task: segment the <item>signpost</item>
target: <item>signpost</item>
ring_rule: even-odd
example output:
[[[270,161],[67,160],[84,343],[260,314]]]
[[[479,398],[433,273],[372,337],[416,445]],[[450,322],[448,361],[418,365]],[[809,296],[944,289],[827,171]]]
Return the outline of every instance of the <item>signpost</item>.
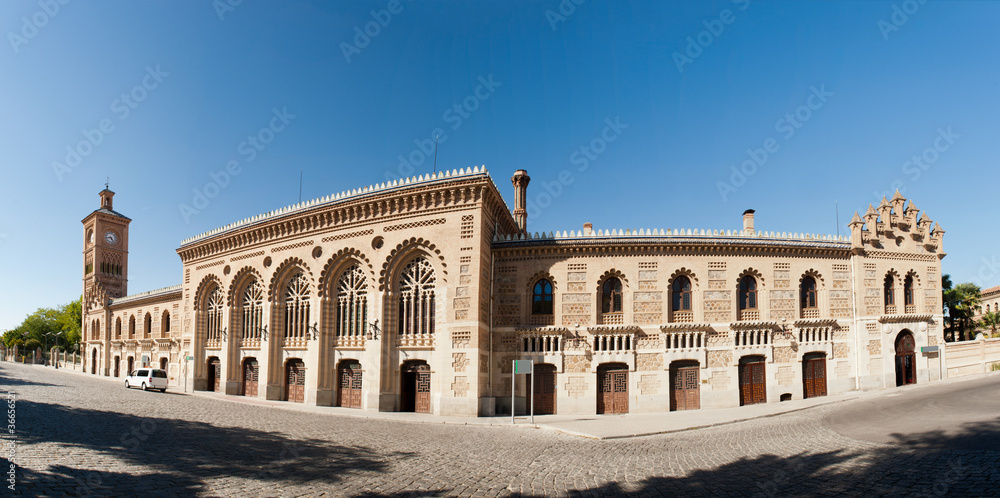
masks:
[[[185,352],[184,372],[183,374],[184,378],[184,391],[182,392],[187,392],[188,369],[188,362],[193,361],[193,356],[188,355],[187,356]]]
[[[533,375],[533,360],[513,360],[513,370],[511,386],[511,397],[512,401],[511,410],[512,425],[515,423],[515,396],[516,374],[529,374]],[[530,421],[533,425],[533,386],[534,382],[528,382],[529,388]]]

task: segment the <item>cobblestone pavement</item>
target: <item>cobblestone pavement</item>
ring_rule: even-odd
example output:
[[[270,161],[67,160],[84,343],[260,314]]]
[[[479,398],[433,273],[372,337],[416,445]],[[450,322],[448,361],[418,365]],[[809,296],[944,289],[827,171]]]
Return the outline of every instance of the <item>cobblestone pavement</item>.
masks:
[[[940,432],[926,435],[927,444],[889,444],[848,438],[824,427],[822,418],[843,403],[729,425],[658,436],[598,441],[537,429],[412,423],[342,417],[233,403],[207,397],[127,390],[118,383],[36,367],[0,363],[0,396],[12,391],[16,395],[17,492],[26,496],[47,495],[101,496],[106,495],[323,496],[531,496],[698,495],[726,496],[847,495],[994,496],[1000,493],[1000,449],[950,449]],[[958,419],[948,437],[998,436],[1000,422],[980,422],[963,427]]]

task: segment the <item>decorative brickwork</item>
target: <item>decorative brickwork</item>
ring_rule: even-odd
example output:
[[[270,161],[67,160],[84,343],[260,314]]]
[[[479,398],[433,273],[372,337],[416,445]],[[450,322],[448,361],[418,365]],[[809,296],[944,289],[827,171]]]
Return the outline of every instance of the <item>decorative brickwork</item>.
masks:
[[[651,290],[655,290],[659,288],[657,281],[638,281],[638,290],[643,291]]]
[[[724,280],[708,280],[708,288],[712,290],[722,290],[727,288],[727,282]]]
[[[586,377],[573,376],[575,377],[569,377],[564,384],[569,397],[576,398],[580,398],[586,396],[587,386],[587,382]]]
[[[636,313],[634,316],[634,323],[642,325],[649,325],[658,324],[662,322],[662,313],[646,314]]]
[[[387,226],[383,228],[383,232],[387,232],[417,228],[445,224],[447,219],[443,218],[436,218],[438,219],[423,220],[414,222]]]
[[[568,272],[567,277],[567,282],[587,282],[587,272]]]
[[[779,366],[777,374],[778,384],[784,386],[789,386],[794,384],[796,379],[795,378],[793,367],[789,366]]]
[[[467,353],[452,353],[453,361],[452,365],[455,372],[464,372],[468,366],[470,362]]]
[[[364,230],[341,234],[331,236],[322,238],[321,241],[323,243],[341,240],[355,237],[373,235],[375,230],[369,229],[366,230]]]
[[[836,358],[846,358],[849,353],[850,349],[850,345],[847,343],[835,343],[833,350],[833,356]]]
[[[453,383],[452,382],[451,388],[455,397],[466,397],[470,386],[468,382],[468,376],[456,376]]]
[[[567,292],[586,292],[586,282],[568,282],[567,285]]]
[[[658,394],[661,383],[658,375],[654,374],[650,374],[646,375],[641,375],[639,385],[640,394],[645,395],[653,395]]]
[[[792,363],[796,361],[796,352],[790,347],[776,347],[773,349],[774,363]]]
[[[460,329],[451,331],[452,346],[454,349],[467,348],[471,346],[471,331],[468,329]]]
[[[710,383],[713,391],[724,391],[730,389],[730,377],[728,372],[722,371],[716,371],[712,373],[712,374]]]
[[[590,371],[591,367],[591,361],[589,357],[585,355],[566,355],[564,358],[564,371],[571,373],[585,373]]]
[[[706,345],[709,347],[713,347],[732,346],[732,341],[729,334],[725,331],[717,332],[719,331],[708,332],[706,339]]]
[[[882,340],[870,340],[868,344],[868,352],[870,356],[881,356],[881,346]]]

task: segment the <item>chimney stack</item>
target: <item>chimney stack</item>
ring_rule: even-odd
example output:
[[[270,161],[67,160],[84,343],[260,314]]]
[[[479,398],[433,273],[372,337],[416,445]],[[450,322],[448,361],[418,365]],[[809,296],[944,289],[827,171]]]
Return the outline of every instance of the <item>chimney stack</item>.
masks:
[[[593,226],[591,222],[587,222],[583,224],[583,235],[588,236],[592,234],[593,230],[592,228]]]
[[[754,215],[755,211],[752,209],[747,209],[743,215],[743,232],[755,232],[754,221]]]
[[[514,209],[512,213],[515,221],[521,233],[525,233],[527,220],[526,203],[526,192],[530,179],[526,171],[521,169],[516,171],[511,180],[515,190]]]

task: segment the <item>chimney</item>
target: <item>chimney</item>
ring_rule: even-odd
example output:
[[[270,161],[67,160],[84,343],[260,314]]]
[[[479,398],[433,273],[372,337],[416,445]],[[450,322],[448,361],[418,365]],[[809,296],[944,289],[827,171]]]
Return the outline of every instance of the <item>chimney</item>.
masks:
[[[585,236],[589,236],[593,232],[592,227],[593,227],[592,223],[588,222],[585,222],[583,226],[583,233]]]
[[[755,211],[752,209],[747,209],[743,215],[743,232],[755,232],[754,221],[754,215]]]
[[[516,171],[511,180],[515,190],[514,209],[512,213],[515,221],[521,233],[526,232],[527,215],[526,208],[526,191],[530,178],[525,170],[521,169]]]

